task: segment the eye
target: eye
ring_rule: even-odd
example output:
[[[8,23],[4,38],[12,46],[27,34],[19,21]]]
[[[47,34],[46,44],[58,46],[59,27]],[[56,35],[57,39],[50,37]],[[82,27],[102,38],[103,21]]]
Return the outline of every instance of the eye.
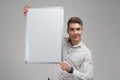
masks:
[[[80,29],[81,28],[77,28],[75,29],[79,31]]]
[[[74,31],[74,28],[70,28],[70,31]]]

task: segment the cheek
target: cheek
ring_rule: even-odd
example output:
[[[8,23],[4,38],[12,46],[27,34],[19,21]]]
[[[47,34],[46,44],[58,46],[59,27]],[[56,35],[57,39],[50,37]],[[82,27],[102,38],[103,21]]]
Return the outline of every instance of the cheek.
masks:
[[[82,29],[79,33],[80,34],[84,33],[83,32]]]
[[[69,35],[73,34],[73,32],[68,30],[67,32]]]
[[[67,33],[70,35],[68,36],[73,36],[75,34],[72,32]]]

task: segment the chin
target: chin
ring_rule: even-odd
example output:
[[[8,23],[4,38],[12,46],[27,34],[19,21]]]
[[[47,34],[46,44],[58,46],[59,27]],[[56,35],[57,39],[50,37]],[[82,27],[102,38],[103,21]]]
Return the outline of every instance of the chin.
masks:
[[[80,41],[80,39],[73,39],[73,41]]]

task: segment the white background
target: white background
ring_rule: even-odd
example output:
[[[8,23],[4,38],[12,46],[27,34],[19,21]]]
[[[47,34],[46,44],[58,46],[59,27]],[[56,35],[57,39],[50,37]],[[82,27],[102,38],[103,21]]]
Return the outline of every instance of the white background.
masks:
[[[82,19],[84,23],[84,27],[83,40],[86,45],[91,49],[93,55],[94,65],[94,73],[95,79],[93,80],[120,80],[120,51],[120,35],[119,37],[120,31],[120,0],[30,0],[29,2],[31,7],[36,8],[42,7],[57,6],[63,6],[65,10],[65,25],[64,25],[66,28],[66,23],[68,19],[72,16],[78,16]],[[46,80],[49,70],[50,64],[25,64],[24,60],[25,54],[25,22],[26,18],[23,14],[23,6],[25,5],[26,1],[27,0],[0,0],[0,80]]]

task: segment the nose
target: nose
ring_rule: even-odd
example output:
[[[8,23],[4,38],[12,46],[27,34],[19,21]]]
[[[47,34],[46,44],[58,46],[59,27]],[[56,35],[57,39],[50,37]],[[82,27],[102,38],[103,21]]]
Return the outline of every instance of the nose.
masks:
[[[75,34],[77,34],[77,30],[75,28],[74,33]]]

